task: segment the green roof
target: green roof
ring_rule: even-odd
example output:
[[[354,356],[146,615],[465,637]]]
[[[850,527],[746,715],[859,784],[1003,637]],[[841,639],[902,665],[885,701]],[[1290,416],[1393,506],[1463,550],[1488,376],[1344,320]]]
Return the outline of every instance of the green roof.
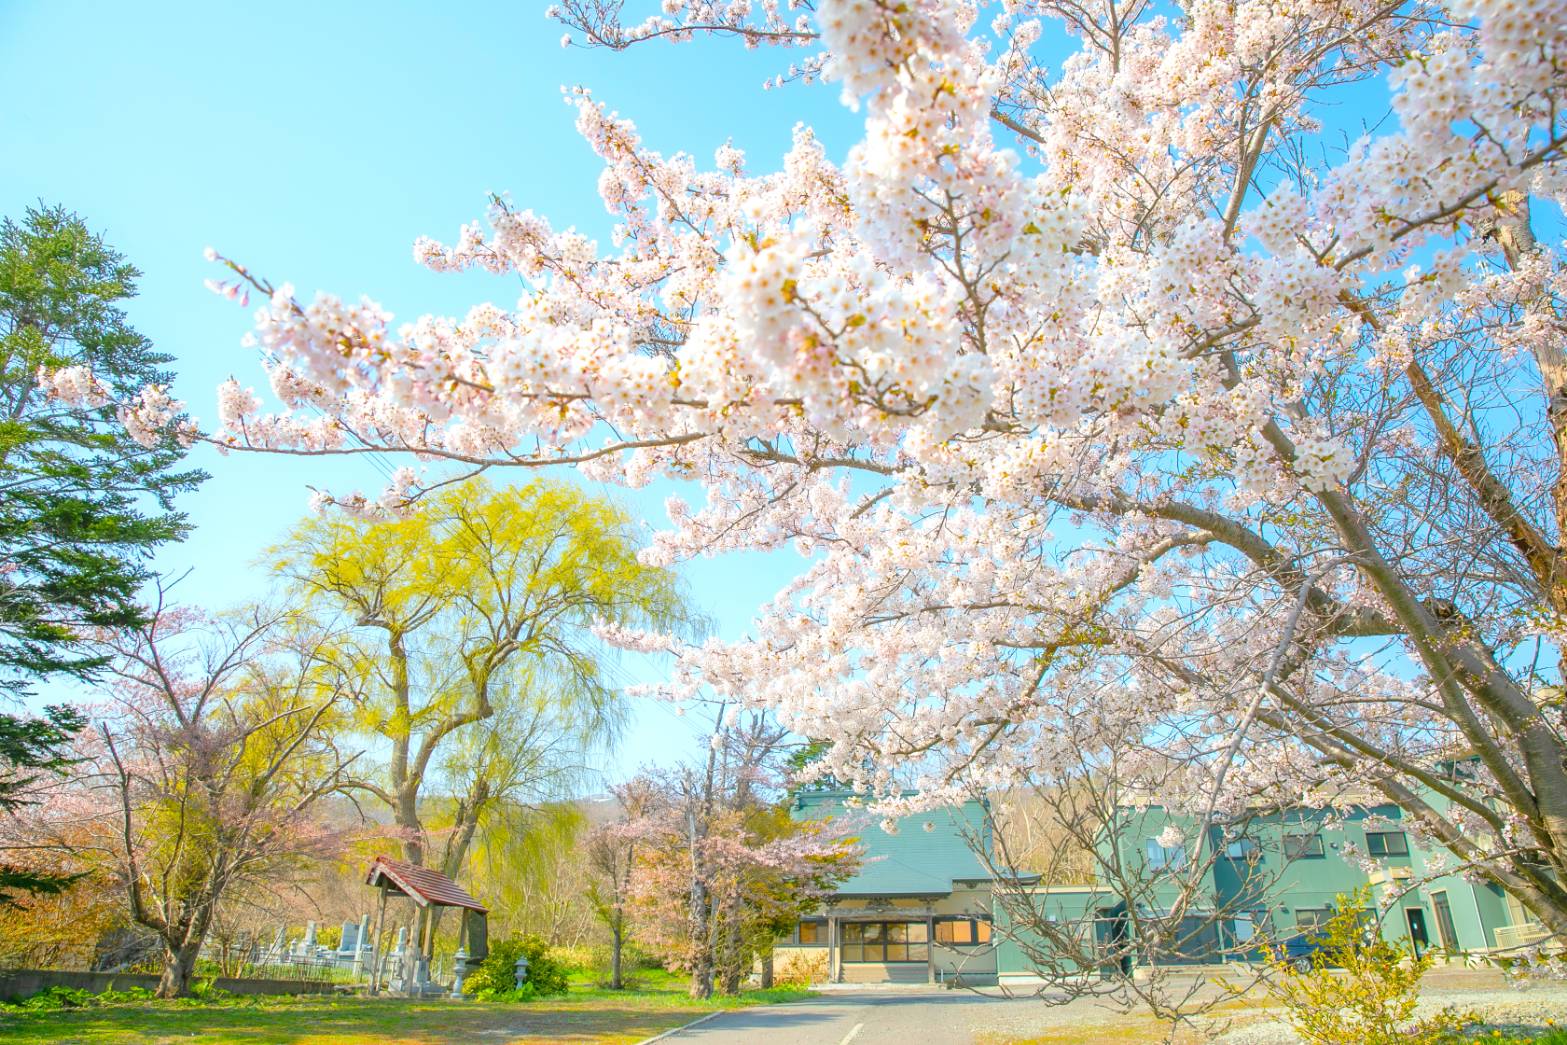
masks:
[[[982,805],[977,800],[896,819],[897,833],[884,831],[881,818],[868,814],[863,806],[849,805],[857,796],[845,791],[802,792],[796,796],[792,812],[795,819],[847,818],[864,850],[863,864],[856,875],[838,887],[838,896],[917,896],[950,894],[955,881],[988,881],[993,876],[970,846],[969,837],[978,838],[988,849],[989,833]]]

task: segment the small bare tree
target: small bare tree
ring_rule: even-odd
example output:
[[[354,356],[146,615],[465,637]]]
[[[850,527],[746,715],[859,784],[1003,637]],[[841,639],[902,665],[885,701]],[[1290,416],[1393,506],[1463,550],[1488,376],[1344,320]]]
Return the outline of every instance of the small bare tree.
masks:
[[[1277,906],[1281,878],[1299,855],[1274,846],[1278,818],[1300,811],[1260,801],[1195,813],[1161,808],[1161,795],[1182,792],[1186,775],[1207,769],[1202,760],[1179,761],[1133,736],[1097,746],[1084,723],[1079,765],[1041,768],[989,805],[980,829],[970,832],[970,843],[994,876],[998,935],[1007,938],[1038,978],[1038,996],[1060,1002],[1088,996],[1129,1009],[1142,1008],[1174,1026],[1184,1023],[1213,1033],[1217,1006],[1271,973],[1259,959],[1276,940],[1269,920],[1259,916]],[[1316,793],[1324,807],[1364,805],[1375,793]],[[1190,965],[1228,964],[1222,985],[1213,978],[1182,974]],[[1232,884],[1218,889],[1215,872],[1222,865]],[[1066,716],[1059,723],[1066,732],[1080,727]]]
[[[330,636],[311,629],[292,611],[256,607],[218,619],[163,605],[162,592],[142,628],[102,638],[114,686],[98,717],[95,749],[90,755],[118,828],[105,847],[118,869],[132,919],[156,933],[163,948],[162,998],[187,995],[199,955],[223,898],[330,852],[336,836],[316,818],[317,806],[338,788],[348,760],[334,747],[327,728],[352,692],[352,679],[335,668]]]

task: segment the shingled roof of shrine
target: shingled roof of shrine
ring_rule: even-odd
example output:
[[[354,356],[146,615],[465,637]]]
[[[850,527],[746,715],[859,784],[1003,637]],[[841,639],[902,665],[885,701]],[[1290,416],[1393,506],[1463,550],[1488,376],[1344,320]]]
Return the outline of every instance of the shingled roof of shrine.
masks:
[[[377,855],[367,874],[366,885],[381,887],[408,897],[421,907],[459,907],[486,914],[487,908],[440,871]]]

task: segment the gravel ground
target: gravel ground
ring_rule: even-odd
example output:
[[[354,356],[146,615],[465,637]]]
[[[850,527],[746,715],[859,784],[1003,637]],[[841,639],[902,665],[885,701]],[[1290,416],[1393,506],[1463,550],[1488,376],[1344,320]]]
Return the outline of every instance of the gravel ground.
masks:
[[[1102,1000],[1079,999],[1066,1004],[1050,1004],[1039,999],[1019,1000],[972,1009],[969,1026],[978,1041],[989,1044],[1036,1039],[1073,1043],[1158,1041],[1155,1021],[1138,1011],[1129,1012]],[[1433,1013],[1447,1006],[1475,1010],[1486,1022],[1486,1029],[1495,1026],[1517,1031],[1542,1029],[1548,1019],[1567,1027],[1567,984],[1538,984],[1523,988],[1509,986],[1495,972],[1460,969],[1436,969],[1428,976],[1419,1014]],[[1262,1013],[1239,1011],[1227,1006],[1218,1015],[1230,1021],[1213,1040],[1228,1045],[1296,1045],[1298,1040],[1285,1024]]]
[[[1083,998],[1064,1003],[1031,998],[1014,998],[999,1004],[975,1010],[969,1028],[977,1040],[989,1043],[1031,1039],[1069,1031],[1079,1032],[1082,1036],[1077,1040],[1088,1042],[1097,1040],[1093,1035],[1095,1029],[1144,1019],[1136,1009],[1129,1015],[1124,1008],[1105,1001]]]
[[[1504,986],[1481,987],[1433,985],[1423,992],[1421,1001],[1416,1011],[1417,1017],[1432,1015],[1446,1007],[1473,1010],[1482,1018],[1485,1030],[1494,1027],[1516,1031],[1539,1029],[1549,1020],[1567,1026],[1567,985],[1540,984],[1523,988]],[[1299,1040],[1283,1022],[1269,1020],[1237,1028],[1215,1039],[1225,1045],[1295,1045]]]

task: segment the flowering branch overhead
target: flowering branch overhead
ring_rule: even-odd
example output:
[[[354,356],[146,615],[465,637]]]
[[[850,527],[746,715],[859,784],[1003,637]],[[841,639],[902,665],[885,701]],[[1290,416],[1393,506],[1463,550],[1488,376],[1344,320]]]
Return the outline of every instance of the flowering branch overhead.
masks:
[[[1567,603],[1567,331],[1559,240],[1567,139],[1567,7],[1507,0],[1411,5],[1359,0],[1194,2],[1170,19],[1136,3],[1091,11],[1072,3],[829,0],[790,7],[672,3],[646,21],[623,22],[619,3],[567,3],[557,14],[582,44],[614,48],[705,33],[818,50],[790,78],[831,80],[864,115],[864,137],[838,165],[803,125],[777,170],[756,175],[729,144],[707,166],[648,148],[634,125],[579,88],[566,93],[582,136],[603,162],[598,191],[616,223],[611,250],[500,199],[450,245],[420,239],[414,258],[437,272],[476,268],[523,278],[522,300],[397,325],[381,306],[269,284],[231,261],[226,295],[259,297],[255,331],[278,407],[230,382],[208,439],[234,450],[316,455],[391,451],[471,469],[572,465],[591,478],[638,487],[663,476],[702,484],[706,505],[676,502],[648,560],[792,545],[812,558],[744,640],[680,648],[674,693],[704,688],[771,709],[786,727],[831,741],[822,772],[892,796],[912,782],[930,799],[1016,783],[1116,747],[1116,765],[1217,816],[1261,795],[1305,801],[1356,782],[1404,804],[1429,836],[1567,932],[1567,726],[1554,703]],[[1363,102],[1385,87],[1389,117],[1342,146],[1326,126],[1339,101]],[[352,506],[397,511],[421,492],[411,470],[381,500]],[[57,394],[96,396],[91,374],[45,375]],[[1063,40],[1071,53],[1051,69],[1040,58]],[[614,635],[636,649],[658,645],[655,636]],[[1474,819],[1476,836],[1453,831],[1452,814]],[[136,418],[180,411],[156,398]]]

